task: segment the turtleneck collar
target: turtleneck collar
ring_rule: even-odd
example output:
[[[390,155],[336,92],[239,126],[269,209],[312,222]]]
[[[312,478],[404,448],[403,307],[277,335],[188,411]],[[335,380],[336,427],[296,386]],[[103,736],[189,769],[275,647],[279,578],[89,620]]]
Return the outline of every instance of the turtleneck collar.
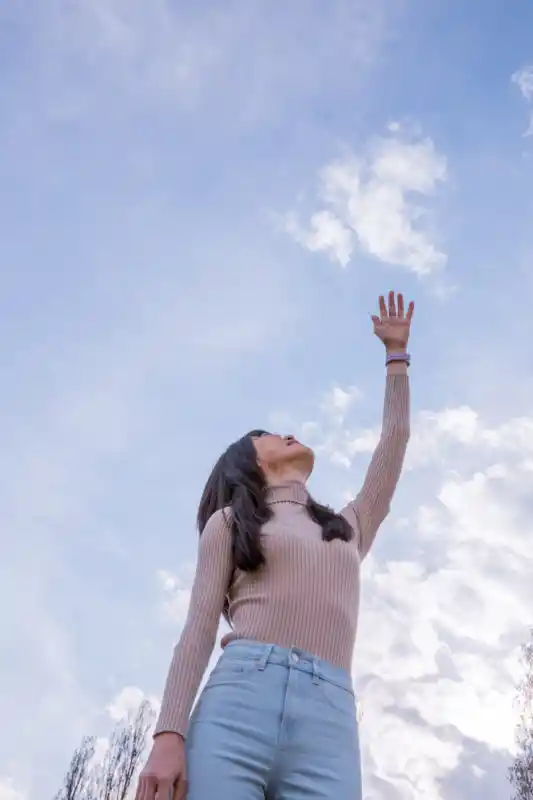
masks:
[[[299,481],[293,480],[278,484],[269,486],[267,490],[266,500],[269,505],[286,502],[302,505],[307,505],[309,494],[305,484]]]

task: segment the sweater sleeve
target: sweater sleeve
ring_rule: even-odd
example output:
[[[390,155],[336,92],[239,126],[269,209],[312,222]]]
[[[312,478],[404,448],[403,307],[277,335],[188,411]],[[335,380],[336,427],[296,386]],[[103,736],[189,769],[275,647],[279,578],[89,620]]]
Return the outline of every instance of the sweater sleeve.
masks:
[[[187,618],[179,641],[175,648],[167,678],[159,716],[153,736],[166,732],[175,732],[185,737],[190,713],[200,684],[214,647],[225,596],[228,590],[232,569],[230,530],[223,511],[219,509],[209,520],[200,538],[197,566],[193,584]]]
[[[399,479],[403,464],[410,432],[410,406],[409,379],[404,365],[393,365],[387,375],[381,436],[374,452],[361,490],[355,499],[340,512],[356,530],[361,560],[366,556],[374,540],[380,525],[389,513],[391,501]]]

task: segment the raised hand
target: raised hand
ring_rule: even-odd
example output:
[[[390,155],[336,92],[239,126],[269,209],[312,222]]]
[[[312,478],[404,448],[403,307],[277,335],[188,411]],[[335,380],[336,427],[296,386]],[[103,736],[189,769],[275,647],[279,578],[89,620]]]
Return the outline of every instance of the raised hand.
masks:
[[[379,297],[379,316],[372,315],[372,319],[375,335],[382,341],[389,352],[405,350],[407,346],[414,309],[414,303],[410,302],[406,314],[404,308],[404,298],[400,292],[397,296],[397,301],[394,292],[390,291],[388,295],[388,304],[386,304],[384,296]]]

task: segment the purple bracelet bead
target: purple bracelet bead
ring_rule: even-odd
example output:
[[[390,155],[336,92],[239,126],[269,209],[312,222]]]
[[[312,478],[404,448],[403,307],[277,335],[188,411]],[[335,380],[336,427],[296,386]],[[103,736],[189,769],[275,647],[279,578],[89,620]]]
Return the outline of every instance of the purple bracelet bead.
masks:
[[[387,356],[386,361],[386,366],[392,363],[405,363],[408,367],[410,364],[411,358],[409,353],[392,353]]]

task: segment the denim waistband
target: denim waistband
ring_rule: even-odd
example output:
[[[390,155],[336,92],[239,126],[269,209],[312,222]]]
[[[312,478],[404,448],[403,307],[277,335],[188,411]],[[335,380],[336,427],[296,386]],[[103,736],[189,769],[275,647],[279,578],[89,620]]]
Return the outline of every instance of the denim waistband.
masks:
[[[311,674],[315,681],[321,679],[331,683],[354,694],[352,678],[345,670],[296,647],[287,648],[251,640],[237,639],[227,643],[221,657],[220,661],[247,659],[256,661],[259,669],[265,669],[268,663],[292,668]]]

